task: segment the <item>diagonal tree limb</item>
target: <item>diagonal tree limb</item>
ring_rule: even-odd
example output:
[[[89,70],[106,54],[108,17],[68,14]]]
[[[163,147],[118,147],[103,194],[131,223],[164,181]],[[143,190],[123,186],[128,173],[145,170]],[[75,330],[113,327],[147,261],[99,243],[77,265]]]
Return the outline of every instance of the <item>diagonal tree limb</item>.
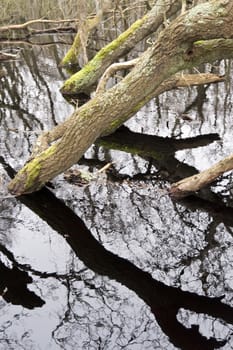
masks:
[[[135,67],[119,84],[103,93],[98,95],[74,112],[70,119],[68,127],[60,140],[51,146],[19,171],[15,178],[9,185],[9,190],[14,194],[30,193],[42,187],[45,183],[77,162],[91,144],[106,131],[107,125],[112,129],[133,115],[147,102],[151,99],[156,89],[162,86],[165,80],[181,70],[193,67],[199,64],[233,56],[233,31],[232,27],[233,15],[233,2],[229,0],[215,0],[198,6],[180,16],[160,33],[157,42],[142,55]]]
[[[206,84],[223,82],[225,80],[223,76],[218,75],[210,73],[190,74],[180,74],[178,73],[166,81],[156,90],[151,98],[155,97],[160,94],[164,92],[175,88],[182,87],[187,87],[201,85]],[[61,138],[64,134],[66,130],[70,123],[70,119],[67,119],[62,123],[53,128],[51,131],[47,131],[41,134],[38,138],[34,145],[30,159],[31,160],[47,149],[51,144]],[[109,78],[112,73],[121,68],[125,69],[127,66],[127,68],[133,64],[138,60],[132,60],[129,64],[125,62],[111,66],[109,68],[106,73],[100,81],[96,91],[97,94],[103,93],[107,79]],[[104,130],[103,134],[108,134],[112,131],[112,132],[116,129],[116,125],[112,130]]]

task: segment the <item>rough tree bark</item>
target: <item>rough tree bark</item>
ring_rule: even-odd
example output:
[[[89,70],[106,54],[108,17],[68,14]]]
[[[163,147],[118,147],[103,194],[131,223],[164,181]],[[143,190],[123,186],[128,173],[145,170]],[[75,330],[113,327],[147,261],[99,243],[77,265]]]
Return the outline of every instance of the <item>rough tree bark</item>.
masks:
[[[214,74],[210,73],[194,74],[185,74],[185,75],[177,73],[173,76],[161,84],[152,94],[148,96],[148,100],[164,92],[175,88],[182,87],[188,87],[196,85],[201,85],[205,84],[216,83],[224,81],[224,77]],[[43,133],[39,136],[34,146],[30,159],[34,159],[38,154],[47,149],[52,142],[56,141],[62,137],[70,124],[70,119],[67,119],[66,121],[58,125],[51,130]],[[103,136],[112,133],[125,121],[130,118],[131,115],[125,115],[120,118],[115,120],[113,124],[107,126],[103,133],[99,136]],[[96,93],[103,93],[104,91],[106,80],[106,75],[108,76],[122,65],[121,63],[111,65],[106,71],[107,74],[102,77],[97,88]],[[124,62],[122,67],[129,66],[129,64]]]
[[[233,31],[232,27],[233,15],[233,2],[229,0],[215,0],[199,5],[179,16],[160,33],[156,41],[146,52],[142,54],[133,70],[117,85],[101,94],[97,94],[94,98],[73,113],[66,125],[66,129],[60,140],[41,153],[24,166],[9,185],[10,192],[16,195],[32,192],[42,187],[45,183],[77,162],[90,145],[109,128],[113,128],[130,117],[158,92],[166,81],[179,71],[196,66],[199,64],[233,56]]]

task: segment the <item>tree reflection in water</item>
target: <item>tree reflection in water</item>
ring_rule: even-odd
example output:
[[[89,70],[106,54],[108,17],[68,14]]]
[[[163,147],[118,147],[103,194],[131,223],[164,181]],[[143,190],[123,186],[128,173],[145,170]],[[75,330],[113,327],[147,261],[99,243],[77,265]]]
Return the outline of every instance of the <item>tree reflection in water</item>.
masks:
[[[201,335],[197,326],[193,326],[189,328],[184,327],[177,319],[178,312],[181,308],[208,315],[226,322],[233,324],[233,308],[221,302],[221,298],[211,298],[184,291],[180,289],[168,286],[152,278],[150,274],[143,271],[127,260],[120,257],[105,249],[92,235],[82,220],[47,188],[44,188],[40,191],[33,194],[17,197],[20,201],[43,219],[58,233],[62,235],[66,241],[72,248],[76,255],[83,261],[86,266],[99,275],[104,275],[124,285],[136,293],[150,308],[156,320],[163,331],[174,345],[183,349],[213,349],[218,348],[226,344],[227,340],[223,341],[212,338],[208,339]],[[35,300],[30,304],[25,304],[23,299],[21,299],[22,291],[28,301],[28,292],[25,287],[21,288],[21,284],[26,284],[32,281],[25,272],[21,271],[16,268],[13,275],[12,270],[0,266],[2,272],[7,271],[8,275],[6,284],[11,292],[11,285],[17,296],[14,300],[26,307],[39,306],[43,306],[43,301],[32,293]],[[1,157],[1,161],[10,174],[14,173],[12,170]],[[14,283],[15,273],[17,275],[17,289]],[[5,299],[12,302],[12,297],[6,298]],[[20,283],[19,275],[23,282]],[[59,327],[56,328],[58,333]]]
[[[32,279],[26,272],[21,270],[17,268],[17,264],[11,268],[7,267],[4,263],[0,262],[0,274],[1,278],[0,285],[0,293],[5,301],[18,305],[22,305],[23,307],[31,309],[37,307],[41,307],[45,302],[33,292],[32,292],[27,288],[27,284],[32,283]],[[5,247],[0,247],[0,251],[3,253],[6,250]]]

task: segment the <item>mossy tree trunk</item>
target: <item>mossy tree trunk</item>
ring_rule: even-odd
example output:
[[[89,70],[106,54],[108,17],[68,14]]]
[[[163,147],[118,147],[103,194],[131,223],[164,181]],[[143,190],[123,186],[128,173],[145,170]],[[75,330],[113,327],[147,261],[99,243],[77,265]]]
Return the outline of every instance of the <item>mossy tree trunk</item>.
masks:
[[[233,56],[233,29],[232,25],[233,17],[233,2],[229,0],[216,0],[199,5],[179,16],[159,34],[156,42],[144,53],[140,57],[135,67],[122,81],[112,88],[101,94],[97,94],[93,99],[75,111],[66,124],[66,129],[61,139],[29,162],[20,170],[9,186],[9,190],[16,195],[32,192],[42,187],[45,183],[77,162],[91,144],[110,127],[112,128],[130,117],[143,106],[146,102],[160,91],[161,86],[176,73],[182,70],[193,67],[206,62],[212,62],[219,59]]]
[[[89,61],[83,69],[70,77],[64,84],[61,89],[62,95],[67,96],[75,97],[81,94],[89,94],[95,87],[99,79],[110,65],[115,62],[121,57],[126,54],[135,47],[136,44],[149,35],[156,32],[161,25],[163,25],[165,18],[169,18],[177,13],[181,7],[181,2],[176,0],[157,0],[156,4],[145,16],[134,23],[124,32],[120,36],[104,47],[95,55],[93,59]],[[74,41],[73,48],[77,46]],[[81,41],[79,40],[77,35],[76,40]]]

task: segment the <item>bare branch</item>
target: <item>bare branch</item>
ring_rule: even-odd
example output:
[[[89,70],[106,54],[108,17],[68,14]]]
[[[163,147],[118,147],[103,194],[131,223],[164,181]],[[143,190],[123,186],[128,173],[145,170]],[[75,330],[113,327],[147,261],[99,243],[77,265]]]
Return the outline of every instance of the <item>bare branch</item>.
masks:
[[[108,67],[105,72],[101,78],[99,82],[96,90],[96,94],[99,94],[104,92],[106,87],[106,85],[110,77],[117,71],[127,69],[134,67],[137,62],[138,62],[138,58],[132,60],[123,62],[115,63]]]
[[[180,198],[185,197],[195,192],[208,185],[214,181],[225,172],[229,171],[233,169],[233,155],[231,155],[218,162],[208,169],[203,171],[198,174],[188,177],[177,182],[173,184],[170,189],[170,193],[173,197]]]
[[[54,20],[36,19],[35,20],[31,20],[21,24],[17,24],[5,26],[0,27],[0,32],[8,31],[11,30],[15,30],[24,29],[33,24],[50,23],[54,23],[58,24],[63,23],[76,22],[77,24],[77,19],[73,19],[55,20]]]

